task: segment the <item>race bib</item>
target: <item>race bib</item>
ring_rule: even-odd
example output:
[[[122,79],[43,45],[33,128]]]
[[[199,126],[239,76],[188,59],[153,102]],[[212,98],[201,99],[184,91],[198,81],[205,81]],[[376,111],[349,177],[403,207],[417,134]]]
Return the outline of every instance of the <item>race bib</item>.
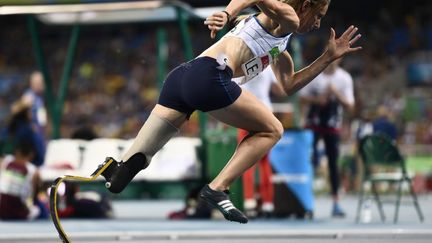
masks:
[[[270,63],[272,63],[274,58],[281,53],[284,49],[284,45],[281,45],[273,48],[265,54],[261,56],[255,57],[251,59],[245,63],[241,65],[242,70],[244,74],[244,79],[239,84],[243,84],[249,81],[255,77],[260,73],[266,68],[267,68]]]

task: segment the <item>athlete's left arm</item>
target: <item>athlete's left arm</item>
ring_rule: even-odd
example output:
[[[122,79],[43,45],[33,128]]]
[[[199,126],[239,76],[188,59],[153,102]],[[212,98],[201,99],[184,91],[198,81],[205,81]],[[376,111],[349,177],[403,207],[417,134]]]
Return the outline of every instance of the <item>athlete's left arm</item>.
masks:
[[[277,78],[282,84],[287,95],[292,95],[299,90],[305,86],[311,81],[329,65],[333,60],[327,55],[325,53],[308,66],[294,73],[294,64],[292,59],[290,55],[287,51],[283,51],[274,61],[272,65],[273,70]]]
[[[274,82],[276,83],[272,83],[271,88],[271,94],[274,96],[279,98],[280,97],[285,97],[286,95],[285,91],[281,83],[279,82]]]
[[[357,51],[361,49],[361,47],[350,47],[361,37],[359,34],[355,35],[358,29],[351,25],[340,37],[336,39],[334,30],[332,28],[327,47],[323,54],[308,66],[294,73],[294,66],[293,61],[289,53],[286,50],[277,57],[272,65],[273,70],[276,76],[283,86],[287,94],[291,95],[308,84],[332,62],[337,59],[349,53]]]

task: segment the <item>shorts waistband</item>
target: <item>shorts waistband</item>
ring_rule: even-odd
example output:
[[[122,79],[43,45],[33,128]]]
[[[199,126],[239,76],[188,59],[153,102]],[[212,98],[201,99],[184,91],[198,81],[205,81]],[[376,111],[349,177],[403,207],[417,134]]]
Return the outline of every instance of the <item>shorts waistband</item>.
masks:
[[[195,61],[202,60],[209,61],[215,64],[215,68],[220,65],[215,58],[207,56],[200,56],[202,57],[198,57],[187,62],[187,63],[191,63]],[[226,65],[225,69],[221,70],[227,72],[227,74],[231,77],[233,77],[233,72],[231,68],[227,65]]]

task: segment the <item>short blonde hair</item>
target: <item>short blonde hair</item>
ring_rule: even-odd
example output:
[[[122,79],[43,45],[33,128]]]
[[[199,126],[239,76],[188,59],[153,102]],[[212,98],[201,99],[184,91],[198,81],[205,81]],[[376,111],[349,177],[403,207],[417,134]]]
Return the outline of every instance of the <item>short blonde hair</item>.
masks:
[[[300,9],[304,2],[308,0],[278,0],[280,1],[288,4],[291,5],[296,12]],[[330,4],[330,1],[332,0],[309,0],[314,7],[315,8],[319,8],[326,5]]]
[[[301,7],[306,0],[277,0],[279,1],[288,4],[297,12]],[[310,1],[313,6],[313,7],[317,9],[323,6],[330,4],[330,1],[332,0],[307,0]],[[237,23],[244,19],[248,17],[250,15],[240,15],[235,19],[235,23]]]

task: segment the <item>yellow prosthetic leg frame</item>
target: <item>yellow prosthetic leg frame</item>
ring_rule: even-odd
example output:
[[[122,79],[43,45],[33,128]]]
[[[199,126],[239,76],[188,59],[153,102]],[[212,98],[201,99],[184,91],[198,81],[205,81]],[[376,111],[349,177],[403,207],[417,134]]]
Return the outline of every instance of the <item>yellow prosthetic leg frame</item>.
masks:
[[[57,178],[51,186],[50,189],[50,212],[52,220],[62,242],[67,243],[72,242],[64,230],[60,222],[60,219],[58,215],[58,208],[57,210],[58,199],[57,194],[59,185],[64,181],[87,182],[91,182],[96,180],[98,176],[110,166],[110,164],[114,162],[113,158],[108,158],[104,163],[100,165],[96,171],[92,173],[90,177],[75,176],[71,175],[67,175]]]

